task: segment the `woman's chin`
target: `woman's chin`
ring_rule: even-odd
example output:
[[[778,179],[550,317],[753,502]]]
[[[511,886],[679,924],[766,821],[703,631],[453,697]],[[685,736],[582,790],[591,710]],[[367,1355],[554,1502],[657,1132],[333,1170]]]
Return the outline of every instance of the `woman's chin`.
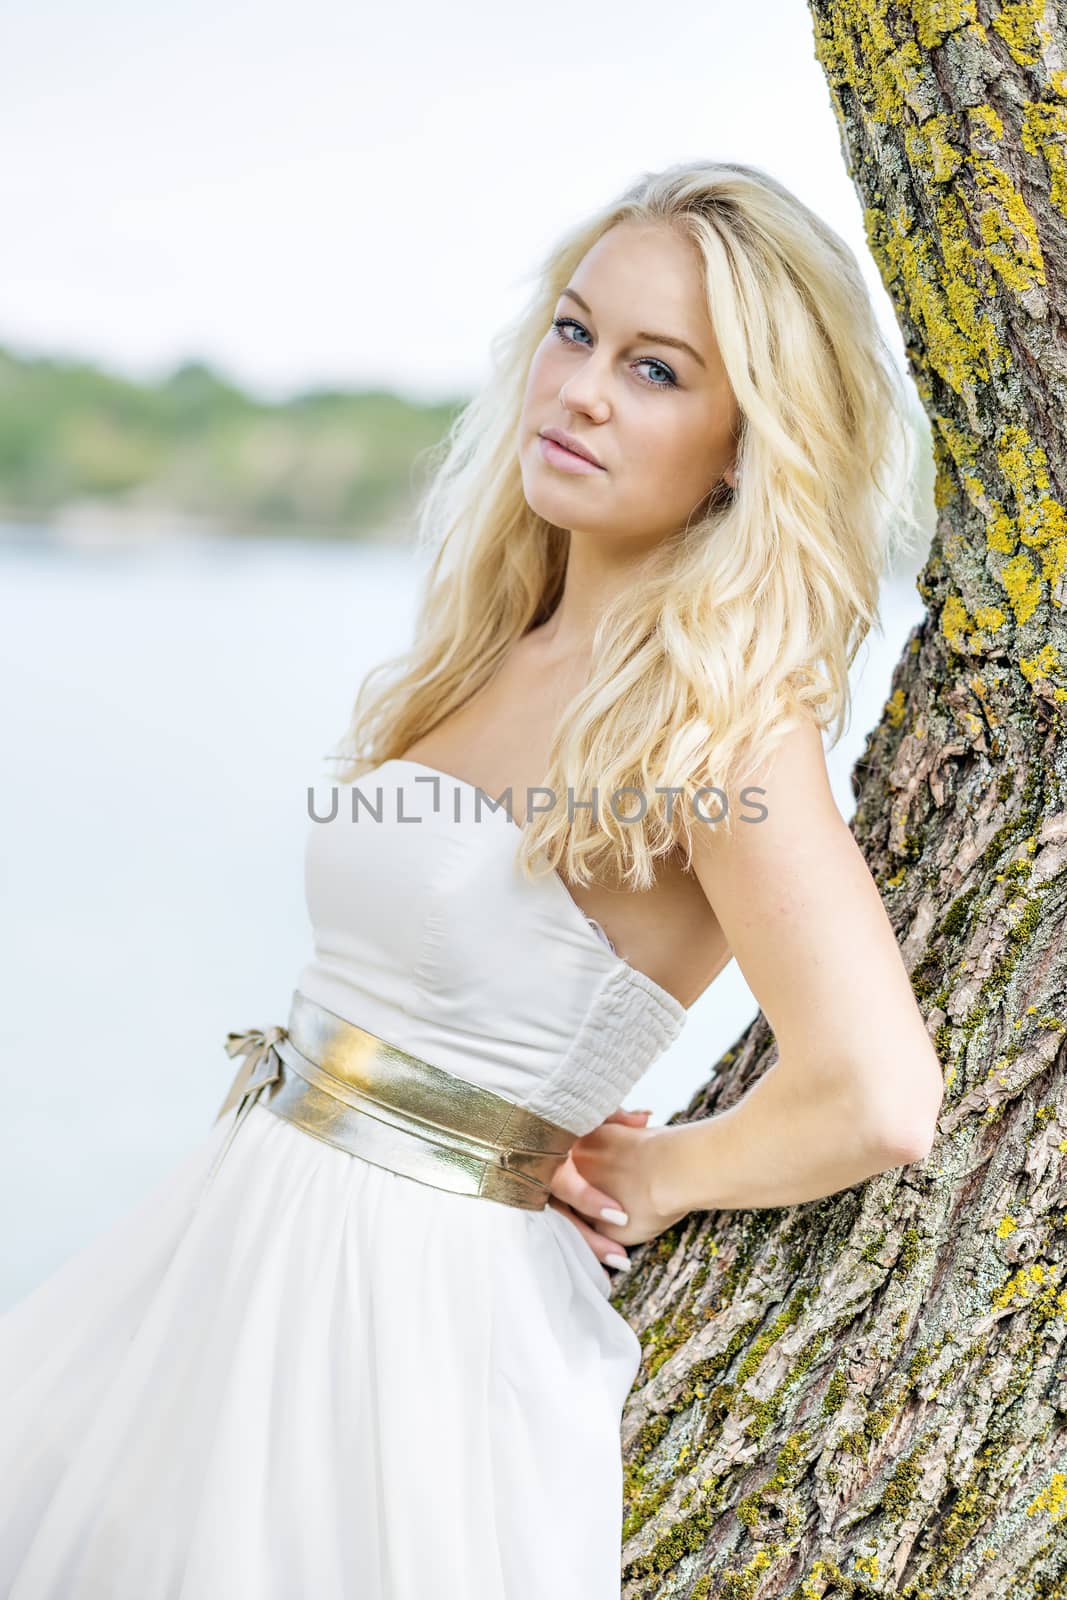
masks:
[[[524,494],[530,509],[546,521],[568,528],[576,518],[587,516],[594,502],[589,497],[588,484],[593,480],[583,475],[564,480],[562,473],[553,474],[551,468],[524,475]]]

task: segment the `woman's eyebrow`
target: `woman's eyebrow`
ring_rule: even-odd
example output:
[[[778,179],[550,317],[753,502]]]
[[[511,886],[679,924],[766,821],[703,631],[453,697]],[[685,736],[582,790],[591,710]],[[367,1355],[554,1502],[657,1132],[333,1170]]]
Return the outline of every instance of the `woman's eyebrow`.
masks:
[[[671,336],[644,331],[639,331],[635,334],[637,339],[666,345],[686,351],[706,370],[706,363],[697,351],[686,341]],[[574,300],[588,315],[593,316],[591,309],[581,296],[571,288],[567,287],[560,291],[560,297],[567,296]]]

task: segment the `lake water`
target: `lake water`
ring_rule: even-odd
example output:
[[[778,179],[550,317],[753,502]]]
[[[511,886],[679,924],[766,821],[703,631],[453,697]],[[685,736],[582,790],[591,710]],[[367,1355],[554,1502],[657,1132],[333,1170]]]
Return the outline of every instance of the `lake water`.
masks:
[[[345,730],[357,685],[368,667],[403,648],[411,635],[418,568],[414,555],[393,547],[182,537],[133,548],[60,546],[33,530],[6,529],[0,539],[0,692],[3,702],[3,963],[8,997],[1,1020],[4,1112],[0,1162],[4,1227],[0,1308],[12,1303],[148,1192],[209,1128],[237,1067],[222,1048],[226,1032],[284,1023],[296,975],[313,951],[302,891],[307,785],[328,783],[326,757]],[[692,1010],[683,1035],[626,1098],[629,1106],[651,1106],[656,1124],[684,1105],[758,1010],[734,961]],[[869,638],[854,669],[855,706],[851,728],[828,757],[837,805],[847,820],[854,809],[848,777],[868,729],[881,715],[895,661],[924,608],[909,575],[888,585],[883,604],[884,637]]]

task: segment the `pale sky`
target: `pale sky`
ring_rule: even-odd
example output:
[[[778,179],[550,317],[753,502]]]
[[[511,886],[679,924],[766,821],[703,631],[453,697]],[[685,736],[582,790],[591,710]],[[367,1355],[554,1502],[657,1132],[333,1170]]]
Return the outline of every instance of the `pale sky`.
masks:
[[[189,0],[180,8],[131,0],[28,0],[6,11],[0,53],[0,193],[4,238],[0,279],[0,342],[24,352],[84,356],[134,376],[156,377],[183,359],[204,359],[263,394],[280,396],[308,384],[379,385],[426,399],[470,390],[485,373],[490,336],[526,296],[525,276],[559,232],[646,170],[699,156],[743,160],[767,168],[833,225],[859,255],[894,352],[902,362],[900,337],[864,239],[859,201],[847,175],[805,0],[763,0],[751,7],[724,0],[613,0],[612,4],[471,0],[360,5]]]

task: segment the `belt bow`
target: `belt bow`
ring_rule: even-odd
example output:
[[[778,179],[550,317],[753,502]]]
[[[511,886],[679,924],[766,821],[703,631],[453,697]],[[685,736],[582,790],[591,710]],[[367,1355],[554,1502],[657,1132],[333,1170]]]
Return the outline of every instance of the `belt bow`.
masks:
[[[231,1058],[242,1055],[247,1058],[245,1067],[240,1072],[246,1073],[234,1123],[235,1130],[263,1089],[282,1078],[281,1061],[276,1047],[280,1040],[287,1037],[288,1030],[284,1026],[275,1025],[267,1030],[251,1029],[243,1033],[231,1032],[226,1035],[225,1048]]]
[[[257,1092],[264,1084],[275,1081],[281,1076],[280,1061],[275,1046],[279,1041],[287,1036],[288,1029],[276,1024],[266,1031],[255,1029],[248,1030],[243,1033],[231,1032],[226,1035],[225,1048],[229,1056],[244,1055],[249,1058],[249,1074],[245,1082],[241,1103],[243,1109],[245,1095],[251,1092]]]
[[[288,1036],[288,1028],[275,1024],[267,1030],[251,1029],[244,1032],[228,1032],[224,1046],[229,1057],[246,1056],[246,1064],[240,1068],[231,1091],[244,1076],[231,1127],[205,1180],[205,1186],[213,1178],[242,1122],[263,1091],[282,1078],[281,1059],[277,1050],[277,1044]]]

